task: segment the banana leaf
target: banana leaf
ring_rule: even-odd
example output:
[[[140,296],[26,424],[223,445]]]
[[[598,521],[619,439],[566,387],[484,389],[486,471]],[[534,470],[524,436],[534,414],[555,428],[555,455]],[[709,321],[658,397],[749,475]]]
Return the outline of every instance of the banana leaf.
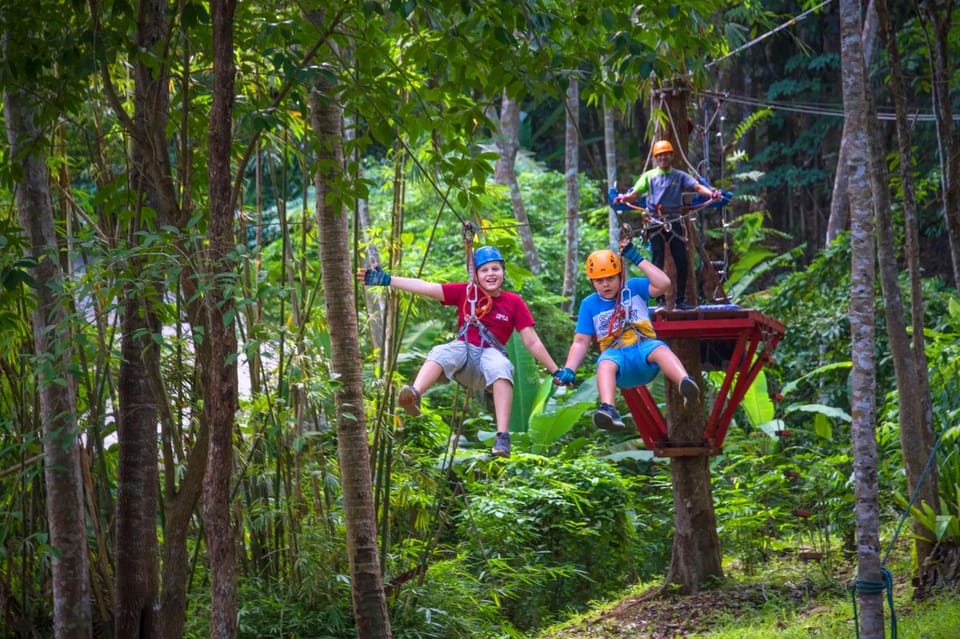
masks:
[[[513,401],[509,429],[511,433],[522,433],[527,432],[530,418],[541,381],[537,362],[524,346],[518,334],[515,331],[505,346],[509,358],[514,366]],[[552,384],[552,378],[547,380]]]
[[[597,393],[596,382],[592,378],[583,383],[572,393],[564,395],[562,402],[552,401],[556,387],[550,378],[541,386],[529,420],[528,436],[530,440],[532,453],[542,454],[556,441],[570,430],[582,416],[596,407]]]

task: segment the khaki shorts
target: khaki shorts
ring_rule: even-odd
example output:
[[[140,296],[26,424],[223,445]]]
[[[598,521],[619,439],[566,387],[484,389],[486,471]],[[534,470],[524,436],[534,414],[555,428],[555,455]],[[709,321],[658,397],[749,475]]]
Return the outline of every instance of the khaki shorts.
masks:
[[[447,379],[456,381],[468,389],[477,391],[486,389],[499,379],[505,379],[513,384],[514,367],[508,358],[494,347],[483,348],[457,340],[434,346],[428,353],[426,359],[440,364]]]

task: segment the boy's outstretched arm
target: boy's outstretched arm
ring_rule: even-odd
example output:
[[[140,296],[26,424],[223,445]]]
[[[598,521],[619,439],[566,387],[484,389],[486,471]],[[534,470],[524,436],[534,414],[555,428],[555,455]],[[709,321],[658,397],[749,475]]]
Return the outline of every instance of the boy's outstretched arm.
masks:
[[[594,337],[581,333],[575,333],[573,341],[568,352],[565,364],[565,368],[575,372],[583,361],[590,347]]]
[[[518,332],[525,347],[534,357],[538,361],[544,366],[549,374],[553,375],[559,368],[543,344],[539,336],[534,327],[528,326]]]
[[[443,290],[440,284],[416,278],[399,277],[391,275],[375,264],[372,268],[360,268],[357,272],[357,279],[363,282],[368,286],[386,286],[443,301]]]

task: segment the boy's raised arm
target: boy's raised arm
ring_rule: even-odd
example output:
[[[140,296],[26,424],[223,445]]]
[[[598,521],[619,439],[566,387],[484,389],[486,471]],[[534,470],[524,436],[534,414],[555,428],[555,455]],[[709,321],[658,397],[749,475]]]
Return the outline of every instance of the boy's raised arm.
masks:
[[[443,290],[441,284],[417,278],[410,278],[390,275],[377,264],[370,268],[360,268],[357,272],[357,278],[368,286],[386,286],[443,301]]]

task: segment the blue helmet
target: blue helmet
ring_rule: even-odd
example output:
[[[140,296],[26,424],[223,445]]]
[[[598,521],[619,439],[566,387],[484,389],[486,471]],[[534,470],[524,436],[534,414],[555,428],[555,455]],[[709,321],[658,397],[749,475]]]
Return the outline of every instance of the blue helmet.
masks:
[[[499,261],[505,265],[505,261],[498,249],[492,246],[484,246],[477,249],[474,254],[474,268],[478,268],[487,263],[493,261]]]

